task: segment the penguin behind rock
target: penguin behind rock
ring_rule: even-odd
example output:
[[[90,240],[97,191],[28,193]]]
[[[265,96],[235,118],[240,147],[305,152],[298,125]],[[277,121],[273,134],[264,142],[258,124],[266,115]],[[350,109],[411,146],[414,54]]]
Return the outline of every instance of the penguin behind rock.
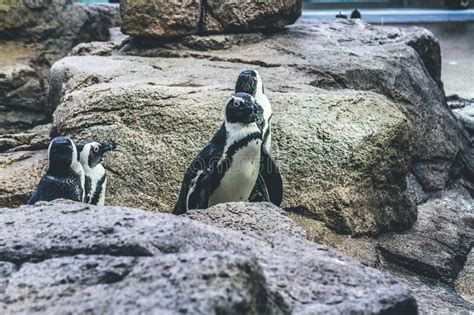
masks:
[[[116,149],[116,144],[112,141],[107,141],[100,143],[83,140],[78,142],[79,160],[84,170],[85,176],[85,197],[84,202],[100,206],[104,205],[105,201],[107,178],[105,169],[101,164],[103,156],[106,152]]]
[[[233,95],[226,104],[224,122],[211,140],[196,157],[188,168],[183,180],[180,194],[176,205],[172,213],[177,215],[185,213],[188,209],[204,209],[219,203],[237,201],[247,201],[255,184],[259,171],[260,157],[262,146],[262,132],[257,123],[262,114],[261,109],[257,104],[254,97],[249,94],[240,92]]]
[[[251,69],[241,71],[237,79],[235,89],[235,93],[242,92],[248,93],[254,97],[258,105],[262,107],[263,115],[263,119],[259,123],[262,130],[264,146],[267,152],[270,152],[271,148],[271,126],[272,110],[271,105],[267,97],[264,93],[264,87],[262,79],[258,72],[255,70]]]
[[[282,179],[278,169],[271,157],[271,128],[272,108],[270,102],[265,94],[263,81],[260,75],[255,69],[241,71],[236,82],[235,92],[245,92],[255,97],[257,104],[261,107],[263,119],[259,123],[263,136],[263,145],[261,157],[261,165],[258,180],[249,200],[252,201],[269,201],[280,207],[283,196],[283,188]]]
[[[354,9],[352,13],[351,14],[351,19],[361,19],[361,14],[359,10],[358,9]]]
[[[45,175],[41,179],[35,192],[27,204],[33,204],[39,201],[49,201],[60,198],[69,199],[75,201],[83,202],[84,196],[85,177],[83,168],[79,162],[77,149],[75,143],[68,137],[61,136],[53,139],[50,144],[48,150],[48,157],[49,165]]]
[[[341,11],[336,15],[336,19],[337,18],[347,19],[347,15]]]

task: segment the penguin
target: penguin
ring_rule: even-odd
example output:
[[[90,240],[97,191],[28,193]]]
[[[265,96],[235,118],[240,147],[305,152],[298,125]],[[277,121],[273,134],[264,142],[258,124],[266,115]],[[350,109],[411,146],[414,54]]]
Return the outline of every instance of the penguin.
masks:
[[[351,19],[361,19],[361,15],[360,11],[356,8],[356,10],[355,8],[351,14]]]
[[[210,141],[195,158],[188,168],[183,180],[178,200],[172,212],[177,215],[185,213],[188,209],[204,209],[219,203],[238,201],[247,201],[256,182],[259,172],[262,144],[262,131],[258,123],[261,118],[262,112],[254,97],[247,93],[235,93],[226,103],[224,121],[220,128]]]
[[[347,19],[347,15],[341,11],[339,11],[340,12],[336,15],[336,19],[337,18]]]
[[[272,110],[270,102],[265,94],[263,81],[259,73],[256,70],[251,69],[241,71],[237,79],[235,87],[235,93],[244,92],[254,96],[258,105],[263,113],[261,116],[263,119],[259,123],[263,136],[263,144],[260,163],[261,165],[258,178],[254,189],[249,200],[252,201],[269,201],[280,207],[283,197],[283,182],[278,168],[271,157],[271,126]]]
[[[60,198],[70,199],[74,201],[83,202],[85,193],[85,176],[83,168],[80,163],[78,157],[78,151],[74,142],[68,137],[60,136],[53,139],[50,144],[48,150],[48,157],[49,165],[45,174],[41,179],[37,187],[35,192],[28,202],[29,205],[34,204],[38,201],[49,201]]]
[[[85,172],[85,197],[84,202],[95,205],[103,206],[105,202],[105,198],[107,179],[105,168],[101,164],[103,156],[106,152],[116,149],[116,145],[115,142],[109,140],[101,143],[92,141],[81,140],[77,144],[79,155],[79,160]]]

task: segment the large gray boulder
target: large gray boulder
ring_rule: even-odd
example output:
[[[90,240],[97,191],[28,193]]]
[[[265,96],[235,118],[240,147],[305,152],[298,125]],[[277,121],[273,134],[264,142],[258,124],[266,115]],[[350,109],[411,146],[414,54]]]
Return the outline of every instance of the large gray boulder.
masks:
[[[45,108],[44,104],[45,98],[44,78],[37,70],[31,61],[39,59],[39,54],[37,45],[25,44],[18,41],[2,41],[0,44],[0,134],[11,133],[18,132],[32,127],[48,120],[48,116],[45,112]]]
[[[473,287],[474,279],[474,253],[471,247],[471,250],[467,258],[463,268],[459,274],[456,280],[455,285],[456,289],[463,298],[468,301],[474,304],[474,285]]]
[[[20,132],[51,120],[51,112],[46,111],[45,97],[49,68],[55,61],[64,56],[78,43],[99,40],[109,40],[109,28],[120,23],[118,5],[83,5],[70,0],[35,1],[27,0],[1,2],[0,7],[0,38],[4,39],[0,44],[0,134]]]
[[[380,239],[379,248],[382,255],[387,261],[401,266],[418,274],[443,281],[452,285],[461,269],[474,242],[473,226],[468,224],[474,217],[474,203],[472,198],[467,192],[455,191],[446,192],[442,197],[432,199],[418,207],[418,219],[410,231],[400,234],[386,234]]]
[[[153,57],[189,57],[248,65],[259,65],[272,72],[272,76],[266,76],[266,86],[278,91],[308,91],[313,86],[326,89],[344,89],[369,90],[386,96],[395,101],[404,108],[414,128],[412,139],[413,150],[412,155],[413,160],[411,171],[423,189],[428,192],[439,191],[446,187],[452,174],[465,174],[474,170],[470,157],[465,156],[471,147],[466,135],[458,121],[447,108],[446,101],[440,78],[441,61],[439,44],[430,32],[421,28],[377,27],[355,20],[350,21],[339,19],[335,21],[315,21],[302,20],[282,33],[248,36],[247,40],[233,36],[215,36],[210,40],[195,38],[174,45],[157,41],[134,40],[122,49],[123,53]]]
[[[172,1],[152,0],[153,1],[143,0],[122,0],[121,5],[121,14],[123,22],[122,27],[122,32],[129,35],[140,36],[169,37],[174,37],[198,33],[201,14],[201,0]]]
[[[100,207],[60,200],[16,209],[0,209],[0,228],[4,236],[0,245],[0,282],[6,285],[0,292],[0,309],[2,313],[38,313],[59,314],[70,312],[100,314],[149,312],[153,313],[178,312],[213,314],[325,314],[330,313],[417,314],[417,305],[405,287],[388,275],[347,258],[326,247],[308,241],[301,237],[302,233],[275,207],[264,205],[263,214],[276,225],[271,231],[265,232],[265,225],[259,227],[259,221],[252,221],[253,209],[243,219],[232,215],[227,220],[229,228],[218,228],[181,217],[137,209],[114,207]],[[246,212],[247,203],[236,203],[210,208],[212,212]],[[250,229],[243,233],[231,229],[246,220],[251,220],[246,227],[255,226],[254,232]]]
[[[235,32],[244,32],[268,29],[280,29],[295,22],[301,16],[302,0],[296,0],[244,1],[220,1],[210,0],[206,1],[190,0],[183,1],[143,0],[121,0],[122,30],[125,34],[144,37],[171,38],[194,34],[224,33]]]
[[[176,202],[183,174],[194,157],[210,139],[222,122],[223,106],[232,92],[233,80],[242,66],[190,58],[153,59],[140,57],[86,57],[67,57],[55,64],[51,71],[50,99],[52,104],[60,103],[54,114],[54,125],[63,133],[79,138],[114,138],[120,147],[106,159],[106,167],[110,170],[109,193],[108,200],[114,204],[171,210]],[[409,227],[416,219],[416,212],[406,193],[405,177],[409,170],[411,126],[404,114],[395,105],[385,98],[373,93],[352,91],[330,92],[313,88],[306,91],[278,92],[278,85],[268,87],[268,94],[274,107],[273,126],[273,155],[280,166],[284,181],[284,207],[291,209],[300,209],[315,218],[319,218],[338,231],[351,234],[376,234],[385,230],[397,230]],[[272,78],[276,71],[260,68],[263,78]]]

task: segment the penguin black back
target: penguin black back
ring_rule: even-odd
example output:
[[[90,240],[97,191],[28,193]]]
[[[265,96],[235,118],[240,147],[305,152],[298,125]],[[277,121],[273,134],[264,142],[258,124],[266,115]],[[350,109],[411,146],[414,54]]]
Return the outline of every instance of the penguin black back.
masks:
[[[62,198],[78,201],[83,201],[84,195],[84,172],[79,162],[77,149],[73,141],[67,137],[57,137],[52,140],[48,149],[48,160],[49,162],[48,169],[40,181],[34,194],[28,202],[28,204],[33,204],[39,201],[50,201],[55,199]]]

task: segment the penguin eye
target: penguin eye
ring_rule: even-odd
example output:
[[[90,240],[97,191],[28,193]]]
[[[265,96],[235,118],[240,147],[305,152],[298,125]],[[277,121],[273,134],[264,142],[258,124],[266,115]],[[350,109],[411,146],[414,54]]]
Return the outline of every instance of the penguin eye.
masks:
[[[241,106],[242,104],[242,102],[238,101],[234,101],[233,106],[237,108]]]
[[[94,149],[94,152],[98,152],[99,151],[99,147],[94,147],[93,151]]]

